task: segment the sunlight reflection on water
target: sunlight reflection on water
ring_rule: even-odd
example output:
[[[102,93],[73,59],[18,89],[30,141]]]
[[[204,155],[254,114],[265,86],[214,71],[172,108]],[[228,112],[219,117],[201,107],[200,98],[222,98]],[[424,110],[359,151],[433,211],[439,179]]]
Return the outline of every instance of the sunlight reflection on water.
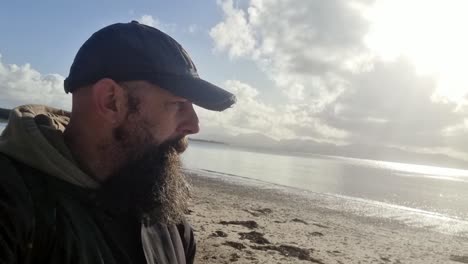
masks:
[[[254,152],[220,145],[192,142],[189,148],[182,156],[185,168],[206,170],[259,180],[265,182],[287,186],[324,194],[329,194],[390,204],[436,213],[445,216],[458,219],[468,219],[468,191],[468,171],[428,166],[338,157],[320,156],[303,157]]]

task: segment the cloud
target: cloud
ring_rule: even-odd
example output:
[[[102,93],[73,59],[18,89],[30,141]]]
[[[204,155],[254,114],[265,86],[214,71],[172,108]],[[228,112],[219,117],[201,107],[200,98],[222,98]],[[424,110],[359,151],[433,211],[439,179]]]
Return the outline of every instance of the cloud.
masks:
[[[370,67],[371,54],[364,44],[363,37],[368,30],[368,24],[354,4],[362,4],[370,1],[302,1],[298,0],[284,1],[270,1],[252,0],[246,11],[234,8],[232,0],[228,0],[221,3],[225,18],[211,30],[210,34],[214,41],[216,50],[227,52],[231,58],[243,57],[253,59],[266,74],[272,80],[283,89],[284,94],[294,100],[312,100],[319,105],[322,98],[335,95],[340,89],[339,83],[343,82],[341,75],[344,72],[359,72]]]
[[[145,14],[140,17],[141,18],[135,19],[138,21],[142,24],[144,24],[158,29],[164,32],[174,32],[176,29],[176,24],[165,23],[161,22],[158,18],[153,17],[152,15]]]
[[[237,104],[232,108],[220,113],[197,108],[201,121],[201,130],[203,134],[218,134],[235,135],[245,133],[261,133],[275,139],[290,139],[294,138],[311,139],[321,142],[331,142],[338,143],[348,136],[346,132],[329,126],[315,118],[311,118],[306,111],[295,105],[274,106],[267,104],[260,98],[260,94],[257,89],[249,85],[236,80],[229,80],[224,83],[224,88],[237,96]]]
[[[239,119],[235,124],[250,124],[249,129],[268,135],[275,134],[277,138],[295,137],[350,144],[357,143],[375,146],[405,148],[427,153],[432,151],[453,156],[465,151],[468,141],[462,138],[468,130],[464,117],[468,112],[468,107],[463,108],[453,102],[437,98],[438,76],[423,75],[406,57],[397,57],[392,60],[384,60],[365,42],[372,31],[372,24],[365,12],[373,7],[375,1],[357,0],[304,1],[300,0],[283,1],[279,0],[251,0],[245,8],[236,8],[232,0],[219,2],[225,17],[210,30],[216,52],[225,52],[232,60],[240,58],[253,61],[281,91],[282,105],[268,105],[269,112],[261,112],[260,116],[275,115],[274,119],[260,118],[258,127],[248,119],[248,114],[239,109]],[[262,97],[258,93],[247,96],[260,103]],[[250,104],[249,113],[257,106]],[[244,108],[241,100],[237,107]],[[272,131],[287,131],[282,133]]]
[[[150,15],[142,15],[139,20],[140,23],[147,25],[152,27],[159,28],[161,23],[160,22],[159,20],[154,18]]]
[[[32,68],[30,64],[20,65],[3,63],[0,55],[0,107],[5,108],[10,108],[24,104],[44,104],[69,110],[71,109],[71,96],[66,94],[64,91],[63,85],[64,77],[57,74],[49,74],[45,75]]]
[[[224,88],[237,96],[237,104],[232,108],[220,113],[209,111],[199,108],[197,110],[202,118],[201,119],[201,125],[210,130],[211,133],[214,128],[223,128],[224,133],[235,135],[241,133],[252,133],[260,131],[271,131],[270,136],[275,137],[279,137],[288,136],[291,132],[279,126],[274,125],[278,122],[276,114],[276,110],[272,107],[265,104],[258,100],[258,90],[242,82],[234,80],[229,80],[224,83]]]
[[[443,133],[445,128],[455,126],[464,120],[463,113],[455,111],[457,105],[452,102],[435,102],[432,96],[437,88],[433,77],[416,74],[414,67],[406,60],[401,59],[392,63],[376,62],[373,70],[348,77],[349,87],[332,103],[328,105],[325,110],[320,113],[322,119],[332,126],[349,131],[353,136],[349,139],[355,143],[377,144],[384,145],[399,145],[421,147],[444,147],[446,143]]]
[[[189,33],[194,34],[200,31],[200,30],[199,26],[195,24],[191,24],[190,26],[189,24],[188,31]]]
[[[232,0],[221,3],[221,5],[225,15],[225,21],[218,24],[210,30],[210,35],[215,41],[215,48],[219,51],[228,51],[229,56],[232,58],[250,55],[254,50],[256,44],[256,40],[253,35],[253,29],[248,20],[248,15],[243,10],[234,8]]]

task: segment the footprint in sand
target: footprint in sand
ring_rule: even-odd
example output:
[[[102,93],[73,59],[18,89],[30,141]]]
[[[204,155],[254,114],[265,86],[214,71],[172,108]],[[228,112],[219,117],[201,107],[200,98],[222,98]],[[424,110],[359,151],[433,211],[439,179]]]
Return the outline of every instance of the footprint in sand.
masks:
[[[288,222],[285,220],[283,221],[275,220],[274,223],[278,223],[283,224]]]
[[[252,220],[247,220],[249,221],[220,221],[219,223],[223,225],[240,225],[246,227],[250,229],[254,229],[259,227],[258,226],[257,222]]]
[[[334,256],[342,256],[343,254],[343,253],[337,250],[332,250],[334,251],[327,250],[326,252]]]
[[[221,244],[224,245],[232,247],[236,249],[241,250],[247,248],[244,245],[244,244],[232,241],[227,241]]]
[[[468,255],[463,256],[455,255],[451,255],[450,258],[450,260],[457,262],[464,263],[468,263]]]
[[[315,223],[312,224],[318,227],[324,228],[328,228],[330,227],[321,224]]]
[[[239,261],[237,260],[241,257],[236,253],[234,253],[232,254],[231,255],[229,260],[232,262],[234,262]]]
[[[324,234],[320,232],[312,232],[308,234],[311,236],[321,237],[325,235]]]
[[[307,225],[309,224],[305,221],[297,218],[295,218],[290,221],[292,222],[296,222],[301,223]]]
[[[311,262],[320,264],[324,264],[321,260],[314,258],[310,255],[313,250],[314,249],[307,249],[299,248],[295,246],[285,245],[275,246],[271,245],[263,246],[259,246],[253,245],[255,246],[251,246],[252,249],[265,251],[270,250],[276,251],[280,253],[282,255],[288,257],[292,257],[297,258],[301,260],[306,260]]]
[[[220,230],[218,230],[216,231],[209,236],[211,237],[227,237],[228,235],[228,234]]]
[[[252,231],[248,233],[239,232],[240,238],[241,240],[245,240],[246,239],[256,244],[270,244],[270,243],[265,237],[264,239],[264,234],[254,231]]]
[[[245,209],[243,210],[249,213],[253,216],[257,217],[271,214],[273,211],[269,208],[262,208],[258,209],[253,209],[251,210]]]

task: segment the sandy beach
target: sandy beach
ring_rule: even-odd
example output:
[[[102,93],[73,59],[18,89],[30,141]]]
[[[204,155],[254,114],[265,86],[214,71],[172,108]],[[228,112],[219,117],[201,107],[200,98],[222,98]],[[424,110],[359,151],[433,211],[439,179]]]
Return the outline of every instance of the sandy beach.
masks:
[[[410,227],[393,220],[376,217],[360,216],[325,208],[301,196],[273,188],[261,189],[202,175],[198,173],[187,172],[193,186],[193,199],[189,219],[194,228],[198,245],[196,263],[362,263],[468,263],[468,238],[443,234],[424,228]]]

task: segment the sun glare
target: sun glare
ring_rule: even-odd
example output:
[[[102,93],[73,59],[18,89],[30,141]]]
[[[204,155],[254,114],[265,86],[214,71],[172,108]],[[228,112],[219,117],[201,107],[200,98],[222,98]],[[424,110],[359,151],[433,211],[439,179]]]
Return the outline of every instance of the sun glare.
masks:
[[[384,60],[393,60],[401,56],[408,58],[415,66],[418,73],[423,74],[430,74],[438,79],[436,97],[458,103],[463,102],[463,96],[468,93],[468,81],[465,77],[465,65],[468,60],[468,35],[465,31],[468,24],[468,17],[465,12],[468,8],[468,1],[460,0],[381,0],[376,2],[375,6],[366,12],[366,16],[371,22],[371,30],[365,41],[371,50]]]

